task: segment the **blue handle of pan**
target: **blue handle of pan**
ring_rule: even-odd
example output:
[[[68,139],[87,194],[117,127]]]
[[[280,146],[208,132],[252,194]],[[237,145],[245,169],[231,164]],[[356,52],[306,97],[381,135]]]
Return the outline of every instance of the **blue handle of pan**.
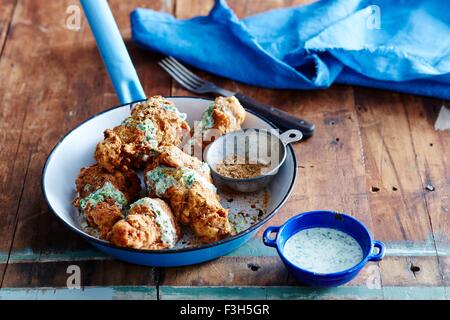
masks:
[[[108,4],[106,0],[80,0],[90,26],[95,38],[99,50],[121,104],[130,103],[134,101],[146,99],[145,94],[118,28]]]

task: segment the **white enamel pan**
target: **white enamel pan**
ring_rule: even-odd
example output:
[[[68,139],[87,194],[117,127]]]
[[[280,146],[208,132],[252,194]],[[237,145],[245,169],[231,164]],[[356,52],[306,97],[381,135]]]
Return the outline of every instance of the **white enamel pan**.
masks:
[[[42,188],[49,207],[60,220],[70,229],[85,239],[98,249],[117,258],[131,263],[152,266],[177,266],[195,264],[225,255],[239,247],[256,234],[257,230],[277,212],[287,200],[293,188],[297,172],[297,163],[292,147],[288,145],[285,162],[267,188],[269,196],[265,214],[251,226],[235,235],[214,243],[182,248],[162,250],[143,250],[118,247],[92,236],[85,232],[81,226],[79,214],[72,204],[75,195],[75,181],[80,169],[95,162],[93,156],[97,142],[102,141],[104,130],[120,124],[130,113],[130,109],[135,103],[146,99],[144,92],[106,0],[80,0],[85,12],[103,59],[122,105],[107,110],[88,119],[65,135],[52,150],[43,169]],[[211,105],[211,100],[191,97],[166,97],[172,100],[180,111],[186,113],[190,125],[201,119],[202,113]],[[256,114],[248,112],[242,128],[277,129],[271,123]]]

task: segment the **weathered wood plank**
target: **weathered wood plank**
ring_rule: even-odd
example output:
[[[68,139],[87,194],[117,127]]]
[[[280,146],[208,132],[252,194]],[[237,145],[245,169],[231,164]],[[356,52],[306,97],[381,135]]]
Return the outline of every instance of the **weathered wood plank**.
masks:
[[[359,299],[372,300],[378,300],[383,298],[383,292],[379,289],[369,289],[365,287],[340,287],[328,289],[323,289],[310,287],[290,286],[193,286],[166,286],[164,285],[159,287],[160,299],[163,300],[169,299],[174,300],[268,300],[346,300],[350,299],[355,300]]]
[[[33,263],[17,263],[9,264],[5,276],[3,284],[3,288],[28,288],[32,287],[63,288],[73,284],[74,269],[69,268],[74,266],[79,268],[80,282],[81,287],[97,286],[151,286],[155,284],[155,268],[133,265],[115,260],[110,261],[87,261],[65,262]]]
[[[445,263],[443,259],[445,248],[449,247],[450,241],[450,153],[450,135],[446,132],[438,132],[433,129],[433,125],[441,107],[444,102],[438,100],[411,96],[404,96],[404,104],[408,119],[414,148],[416,156],[415,158],[422,184],[422,191],[433,234],[433,238],[438,254],[438,260],[441,266],[439,271],[444,281],[448,276]]]
[[[190,286],[215,286],[240,285],[271,286],[286,282],[288,274],[281,261],[278,257],[226,257],[214,261],[192,266],[181,268],[163,268],[161,282],[165,285],[173,286],[177,285]]]
[[[185,299],[198,300],[210,299],[241,300],[263,299],[272,300],[321,300],[325,299],[330,300],[356,300],[360,299],[369,300],[387,299],[402,300],[430,300],[445,299],[445,293],[448,287],[384,287],[381,289],[370,289],[366,287],[341,287],[326,289],[307,287],[290,286],[286,287],[240,287],[236,286],[232,287],[181,287],[161,286],[159,291],[161,299],[176,299],[181,300]]]
[[[449,166],[450,160],[450,134],[446,131],[438,131],[434,130],[434,123],[438,115],[440,109],[444,102],[434,99],[405,95],[403,98],[405,110],[408,118],[413,145],[417,156],[416,159],[423,186],[432,185],[436,190],[424,193],[428,196],[446,197],[450,196],[450,170]],[[447,221],[440,221],[440,228],[448,227],[443,231],[448,232],[449,227]]]
[[[374,231],[376,236],[384,239],[428,243],[438,254],[434,225],[441,226],[447,219],[443,213],[447,204],[443,204],[445,194],[441,193],[441,197],[437,196],[439,200],[432,201],[427,194],[426,186],[430,171],[427,161],[433,162],[433,175],[437,184],[441,186],[448,185],[445,181],[448,164],[439,153],[428,155],[431,141],[423,142],[438,136],[432,130],[432,124],[428,122],[429,128],[425,129],[423,122],[425,111],[419,102],[420,98],[380,91],[374,94],[374,90],[355,88],[355,100],[357,104],[358,116],[360,120],[363,143],[366,157],[367,177],[368,185],[372,191],[369,195],[369,200],[374,221]],[[401,266],[382,262],[381,266],[383,279],[390,279],[396,285],[403,280],[396,275]],[[442,271],[439,267],[439,260],[430,258],[427,268],[435,273],[437,283],[443,283]],[[399,259],[399,263],[406,263],[408,258]],[[437,141],[435,149],[439,149],[440,145]]]
[[[7,34],[9,30],[9,26],[12,19],[12,18],[17,1],[18,0],[0,0],[0,8],[3,8],[0,12],[0,59],[5,43]]]
[[[410,133],[410,128],[402,100],[403,95],[381,91],[376,91],[368,89],[355,88],[355,97],[360,123],[366,163],[368,188],[370,189],[369,200],[374,221],[374,231],[377,236],[387,240],[400,240],[425,241],[432,237],[432,232],[423,194],[424,190],[420,177],[415,159],[416,155]]]
[[[329,289],[322,289],[307,287],[224,287],[179,287],[161,286],[160,291],[162,299],[174,299],[178,300],[189,299],[193,300],[230,299],[237,300],[268,299],[310,300],[331,299],[335,300],[362,299],[373,300],[378,299],[415,300],[413,299],[428,300],[444,299],[444,294],[448,287],[385,287],[381,290],[362,287],[341,287]],[[63,288],[8,288],[0,289],[0,300],[28,300],[32,299],[73,300],[83,299],[102,300],[107,299],[134,300],[138,299],[147,300],[156,298],[156,291],[153,287],[143,286],[111,286],[107,287],[86,287],[81,290],[71,290]]]
[[[432,257],[389,257],[380,262],[382,270],[382,277],[383,285],[388,286],[403,286],[407,287],[409,286],[413,287],[422,286],[434,287],[443,286],[444,284],[440,275],[438,262],[436,256]]]
[[[450,257],[448,256],[439,256],[439,262],[440,270],[443,276],[443,283],[446,285],[444,286],[450,287]],[[450,289],[447,293],[447,296],[450,300]]]
[[[274,0],[270,1],[264,0],[253,0],[251,1],[233,0],[226,1],[240,19],[251,14],[257,14],[272,9],[282,7],[286,7],[311,3],[315,0]],[[178,18],[185,19],[200,15],[207,15],[214,4],[214,0],[176,0],[176,15]]]
[[[153,286],[107,286],[105,287],[85,287],[79,290],[78,289],[58,288],[38,288],[34,287],[30,288],[6,288],[0,289],[0,300],[157,300],[157,289]]]
[[[46,158],[52,147],[66,132],[88,117],[118,102],[86,21],[82,15],[80,31],[66,29],[67,7],[74,2],[69,0],[56,2],[29,0],[23,0],[18,3],[0,64],[0,111],[3,119],[0,125],[1,159],[0,171],[2,178],[0,186],[1,195],[0,252],[31,250],[35,252],[62,252],[66,250],[82,250],[89,247],[66,228],[50,213],[40,192],[40,174]],[[130,45],[130,51],[147,94],[170,94],[170,78],[155,64],[157,56]],[[152,1],[137,0],[125,2],[109,1],[125,40],[130,38],[129,14],[136,6],[150,6],[157,10],[173,10],[172,1]],[[8,283],[14,276],[13,269],[7,271],[4,282]],[[131,283],[136,275],[128,274]],[[25,47],[24,43],[34,43]]]

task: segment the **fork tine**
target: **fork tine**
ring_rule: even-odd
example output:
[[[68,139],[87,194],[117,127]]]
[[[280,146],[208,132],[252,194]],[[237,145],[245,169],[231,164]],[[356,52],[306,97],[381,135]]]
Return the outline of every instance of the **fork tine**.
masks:
[[[163,64],[175,74],[180,81],[182,81],[186,82],[192,86],[195,87],[199,87],[202,85],[194,81],[188,77],[180,71],[170,64],[167,63],[167,61],[162,61],[164,62],[160,62]]]
[[[190,70],[186,68],[186,67],[173,57],[169,56],[167,59],[175,64],[186,73],[196,80],[203,83],[207,81],[203,79],[198,76]]]
[[[172,68],[173,71],[176,71],[186,79],[190,80],[193,83],[199,86],[203,85],[205,81],[198,80],[194,78],[188,73],[186,72],[176,64],[173,62],[169,60],[166,60],[165,63]]]
[[[198,90],[198,86],[197,85],[190,82],[184,78],[185,77],[180,76],[178,72],[174,71],[173,70],[170,66],[168,66],[163,62],[165,61],[161,61],[157,63],[168,73],[181,85],[187,89],[195,92],[196,91]]]

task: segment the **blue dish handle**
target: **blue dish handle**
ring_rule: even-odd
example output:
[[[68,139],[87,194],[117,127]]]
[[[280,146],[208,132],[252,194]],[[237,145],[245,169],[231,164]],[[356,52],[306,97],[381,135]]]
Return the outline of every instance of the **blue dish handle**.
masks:
[[[378,261],[382,260],[385,254],[386,248],[383,242],[375,240],[373,242],[373,246],[372,251],[374,247],[375,248],[378,248],[378,253],[374,254],[373,255],[371,251],[371,254],[369,258],[369,261]]]
[[[121,104],[125,104],[140,100],[146,99],[145,94],[125,45],[108,4],[106,0],[80,0],[91,29],[94,35],[99,50]]]
[[[270,237],[271,233],[278,233],[280,227],[276,226],[270,226],[264,231],[263,236],[263,241],[266,246],[275,247],[276,247],[276,240],[278,235],[276,235],[274,239],[271,239]]]

